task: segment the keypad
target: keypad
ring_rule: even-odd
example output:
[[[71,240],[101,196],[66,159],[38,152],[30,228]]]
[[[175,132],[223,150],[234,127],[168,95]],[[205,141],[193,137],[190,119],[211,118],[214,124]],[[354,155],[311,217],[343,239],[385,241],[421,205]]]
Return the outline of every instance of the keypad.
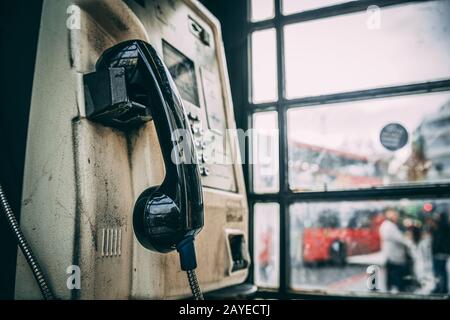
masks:
[[[206,143],[204,140],[204,130],[202,126],[202,122],[197,114],[193,112],[188,112],[188,117],[191,129],[193,135],[194,145],[196,149],[198,157],[198,161],[200,173],[203,176],[210,176],[210,170],[206,164],[208,160],[207,156],[204,152],[206,148]]]

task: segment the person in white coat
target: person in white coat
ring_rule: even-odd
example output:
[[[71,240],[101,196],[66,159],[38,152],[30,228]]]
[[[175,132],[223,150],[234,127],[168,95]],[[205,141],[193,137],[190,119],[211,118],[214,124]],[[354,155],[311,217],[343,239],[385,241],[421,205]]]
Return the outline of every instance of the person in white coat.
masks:
[[[395,288],[399,291],[406,291],[407,279],[409,274],[408,261],[408,255],[409,241],[400,230],[398,226],[399,214],[397,210],[391,208],[387,208],[384,213],[386,218],[383,222],[380,227],[381,248],[385,259],[386,277],[386,285],[388,292]]]

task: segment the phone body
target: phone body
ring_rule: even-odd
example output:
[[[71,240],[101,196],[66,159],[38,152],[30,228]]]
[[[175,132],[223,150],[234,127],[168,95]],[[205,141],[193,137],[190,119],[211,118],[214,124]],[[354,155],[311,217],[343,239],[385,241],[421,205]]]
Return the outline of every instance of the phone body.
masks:
[[[248,211],[238,142],[227,134],[227,130],[235,128],[233,109],[219,23],[198,1],[113,1],[109,0],[57,1],[44,1],[35,68],[25,164],[21,225],[57,296],[63,299],[125,299],[178,298],[190,296],[190,291],[176,252],[164,254],[147,250],[136,240],[132,220],[133,208],[140,194],[149,187],[161,185],[166,173],[160,146],[166,141],[159,141],[153,118],[131,130],[122,130],[90,120],[87,116],[84,76],[95,71],[95,65],[102,53],[120,42],[137,39],[150,43],[160,55],[171,74],[180,94],[193,135],[199,160],[204,207],[204,226],[196,238],[198,277],[203,290],[208,291],[240,283],[246,279],[250,260],[248,254]],[[17,263],[15,297],[19,299],[40,299],[39,290],[20,251]],[[211,158],[218,154],[222,162]]]

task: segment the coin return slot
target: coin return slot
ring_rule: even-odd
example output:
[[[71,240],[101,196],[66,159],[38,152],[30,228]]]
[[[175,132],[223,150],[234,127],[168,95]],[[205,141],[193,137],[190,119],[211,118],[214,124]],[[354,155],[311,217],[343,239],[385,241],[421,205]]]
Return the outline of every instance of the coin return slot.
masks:
[[[228,234],[228,239],[231,251],[232,259],[232,263],[233,263],[231,271],[233,272],[247,268],[249,264],[249,261],[246,254],[246,245],[245,240],[243,234]]]

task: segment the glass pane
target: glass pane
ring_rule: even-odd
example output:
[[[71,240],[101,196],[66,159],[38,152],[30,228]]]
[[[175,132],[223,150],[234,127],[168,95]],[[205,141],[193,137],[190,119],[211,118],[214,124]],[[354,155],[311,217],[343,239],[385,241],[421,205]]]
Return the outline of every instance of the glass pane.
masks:
[[[279,151],[278,128],[278,119],[277,112],[272,111],[270,112],[265,112],[255,113],[253,116],[253,126],[252,145],[253,189],[255,193],[274,193],[279,191]]]
[[[252,96],[253,102],[258,103],[277,100],[277,79],[276,56],[276,38],[275,29],[266,29],[268,30],[257,31],[252,34]]]
[[[274,14],[274,4],[273,0],[251,0],[251,21],[254,22],[263,20],[273,18]]]
[[[299,191],[320,191],[429,183],[450,182],[450,92],[397,97],[292,109],[288,111],[289,182],[292,190]]]
[[[276,203],[259,203],[254,206],[254,271],[255,285],[263,287],[279,287],[279,205]]]
[[[377,201],[296,203],[290,207],[291,287],[298,290],[316,289],[342,293],[349,292],[406,292],[425,295],[447,292],[449,283],[444,281],[447,262],[450,250],[450,235],[449,222],[450,200],[413,200],[403,199],[398,201]],[[433,271],[433,263],[438,269]]]
[[[299,12],[304,11],[320,8],[337,4],[345,2],[349,2],[344,0],[283,0],[282,4],[283,8],[283,14],[286,15]]]
[[[284,28],[285,38],[286,93],[288,98],[303,97],[366,89],[441,79],[450,77],[450,39],[449,35],[450,25],[450,1],[433,1],[425,3],[411,4],[385,8],[380,11],[369,11],[288,25]]]

